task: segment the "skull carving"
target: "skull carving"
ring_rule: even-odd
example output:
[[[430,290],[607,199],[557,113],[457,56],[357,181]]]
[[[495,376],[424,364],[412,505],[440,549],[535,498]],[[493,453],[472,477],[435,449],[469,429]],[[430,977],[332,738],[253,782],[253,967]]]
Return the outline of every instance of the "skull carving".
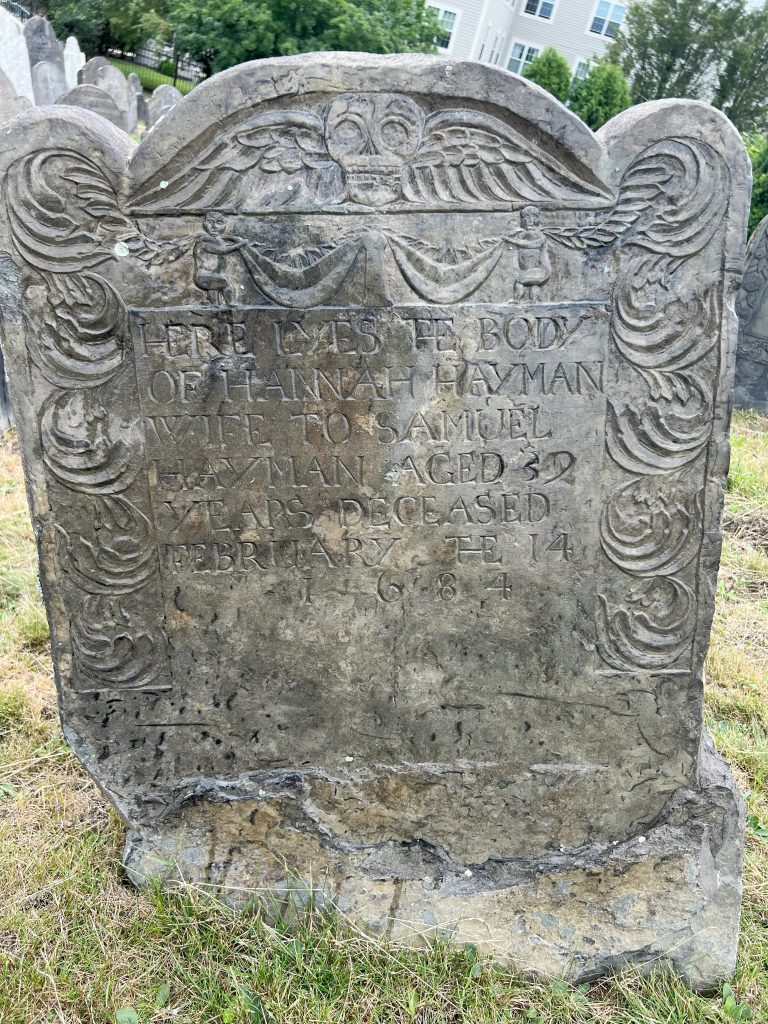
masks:
[[[329,154],[343,169],[349,200],[369,206],[382,206],[402,197],[402,170],[415,154],[422,137],[424,115],[416,103],[402,95],[362,93],[336,97],[325,110],[325,139]]]

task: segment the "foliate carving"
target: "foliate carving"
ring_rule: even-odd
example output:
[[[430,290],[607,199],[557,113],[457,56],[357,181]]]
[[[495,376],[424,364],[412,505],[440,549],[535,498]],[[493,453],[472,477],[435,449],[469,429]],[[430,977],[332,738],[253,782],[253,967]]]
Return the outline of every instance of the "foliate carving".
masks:
[[[768,364],[768,340],[761,331],[756,334],[752,329],[752,321],[758,314],[768,289],[768,219],[763,219],[754,231],[747,248],[745,263],[745,271],[737,299],[737,311],[741,327],[738,348],[739,355],[758,363]]]
[[[143,587],[157,570],[156,554],[151,541],[151,527],[145,515],[123,496],[103,496],[94,502],[92,523],[89,527],[89,537],[82,534],[68,534],[61,527],[57,527],[59,560],[64,571],[74,578],[81,589],[90,594],[114,595],[131,593]]]
[[[72,642],[76,689],[168,689],[167,683],[157,682],[167,642],[161,631],[148,629],[120,600],[159,579],[159,564],[147,516],[124,494],[134,486],[141,458],[128,424],[117,421],[110,400],[124,370],[127,312],[118,290],[97,269],[120,255],[132,253],[148,265],[164,262],[167,245],[147,239],[122,212],[113,186],[101,168],[78,152],[51,147],[22,158],[10,166],[3,183],[13,243],[22,262],[32,273],[27,284],[27,304],[36,322],[26,322],[26,345],[34,365],[51,388],[40,414],[39,426],[43,463],[55,484],[73,493],[93,496],[92,517],[76,526],[56,524],[57,558],[75,593],[66,599],[72,606]]]
[[[106,410],[98,397],[90,391],[78,390],[54,395],[46,404],[41,415],[40,430],[44,463],[58,482],[75,491],[88,494],[108,494],[125,490],[136,476],[137,462],[128,445],[120,438],[113,439],[112,434],[114,427]]]
[[[633,402],[609,403],[605,446],[614,466],[621,472],[604,501],[600,533],[602,550],[612,566],[626,575],[626,583],[613,586],[613,597],[600,593],[597,622],[601,658],[616,671],[665,669],[677,665],[690,650],[695,628],[696,560],[701,547],[706,449],[711,435],[713,398],[708,379],[715,375],[721,298],[716,286],[697,280],[693,291],[680,286],[678,272],[685,261],[709,245],[727,210],[727,171],[720,157],[701,142],[687,139],[660,142],[639,155],[625,173],[615,209],[596,228],[562,233],[556,238],[561,244],[583,248],[605,245],[620,236],[627,251],[616,278],[610,334],[617,356],[642,384]]]
[[[73,618],[72,631],[72,647],[79,692],[104,689],[159,692],[172,689],[168,683],[158,682],[163,640],[138,620],[137,616],[128,612],[118,598],[100,596],[90,596],[85,598]]]
[[[202,144],[191,163],[175,173],[165,169],[138,188],[130,200],[133,212],[145,215],[162,210],[193,211],[215,208],[232,211],[266,212],[282,208],[320,211],[344,205],[389,210],[405,208],[506,210],[528,204],[554,200],[564,206],[609,207],[613,199],[610,189],[586,167],[562,164],[556,157],[532,146],[508,124],[475,110],[453,109],[427,114],[417,102],[400,94],[358,93],[335,97],[320,115],[307,111],[281,111],[253,116],[222,133],[213,144]]]
[[[673,577],[661,577],[639,580],[629,586],[622,606],[613,607],[603,595],[599,595],[600,611],[597,622],[600,654],[606,663],[620,671],[665,669],[674,664],[690,645],[692,632],[695,627],[695,601],[693,592],[685,583]]]

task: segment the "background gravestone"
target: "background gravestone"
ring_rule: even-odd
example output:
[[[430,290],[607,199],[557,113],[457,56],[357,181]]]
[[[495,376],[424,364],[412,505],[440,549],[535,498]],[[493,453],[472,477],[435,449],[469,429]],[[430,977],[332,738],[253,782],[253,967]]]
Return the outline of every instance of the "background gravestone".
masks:
[[[6,76],[0,71],[0,124],[3,124],[30,107],[32,103],[25,97],[18,97],[12,85]]]
[[[696,987],[710,987],[734,968],[738,933],[744,813],[732,777],[702,731],[702,677],[717,571],[737,319],[728,303],[741,266],[750,167],[739,135],[716,110],[680,100],[633,107],[595,134],[535,85],[494,68],[427,57],[324,54],[244,64],[204,83],[166,115],[140,145],[81,110],[29,111],[0,159],[7,213],[0,248],[13,258],[2,322],[52,634],[65,735],[128,823],[125,865],[136,882],[177,873],[237,899],[256,886],[305,903],[308,884],[370,930],[396,936],[448,935],[539,971],[586,979],[627,962],[646,968],[670,960]]]
[[[2,7],[0,7],[0,70],[7,78],[13,87],[17,95],[34,101],[30,64],[26,41],[21,23]]]
[[[80,70],[84,67],[86,62],[85,56],[80,49],[78,41],[75,37],[71,36],[67,38],[64,50],[65,75],[68,89],[74,89],[78,84],[78,75]]]
[[[124,118],[111,96],[103,90],[93,85],[79,85],[58,100],[57,104],[78,107],[91,111],[105,118],[118,127],[123,127]]]
[[[737,309],[740,320],[740,332],[736,364],[736,376],[734,398],[735,405],[740,408],[768,411],[768,218],[764,218],[753,233],[748,246],[744,273],[738,298]]]
[[[142,122],[147,127],[149,122],[148,106],[141,81],[136,73],[131,73],[126,77],[136,96],[136,100],[137,120]]]
[[[160,85],[153,92],[147,103],[147,127],[154,127],[165,114],[170,110],[182,99],[182,95],[178,89],[170,85]]]
[[[137,128],[137,101],[136,94],[126,77],[119,69],[109,63],[108,65],[96,68],[93,74],[93,84],[109,94],[112,98],[121,114],[123,121],[122,126],[127,133],[132,134]]]
[[[40,106],[54,104],[68,91],[64,71],[55,63],[47,61],[41,61],[33,66],[32,73],[33,87],[36,105]]]
[[[98,56],[88,60],[78,72],[78,80],[79,84],[96,84],[96,75],[99,70],[111,66],[108,59],[102,56]]]
[[[32,16],[24,25],[24,35],[26,40],[30,64],[33,69],[39,62],[48,62],[56,64],[63,74],[65,70],[64,53],[63,47],[56,36],[52,26],[48,20],[40,16]]]

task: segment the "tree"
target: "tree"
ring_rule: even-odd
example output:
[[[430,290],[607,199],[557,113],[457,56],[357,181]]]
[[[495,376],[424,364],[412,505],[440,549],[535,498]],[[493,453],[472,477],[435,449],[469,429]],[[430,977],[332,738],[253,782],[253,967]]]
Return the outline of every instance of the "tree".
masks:
[[[744,141],[752,164],[753,178],[753,187],[748,228],[750,235],[760,222],[768,213],[768,138],[760,133],[744,135]]]
[[[524,71],[524,77],[536,83],[549,92],[562,102],[567,102],[571,85],[571,72],[567,60],[556,49],[548,46],[534,59]]]
[[[739,23],[739,33],[720,69],[717,87],[711,102],[726,114],[742,132],[758,130],[763,130],[768,127],[768,4],[761,8],[744,11]]]
[[[591,66],[585,78],[573,84],[569,106],[592,130],[596,130],[617,114],[631,105],[631,95],[629,86],[619,67],[608,63],[601,62]]]
[[[246,60],[318,50],[358,50],[368,52],[434,51],[434,39],[438,32],[437,16],[424,0],[312,0],[222,0],[171,0],[169,19],[176,31],[176,39],[179,49],[202,61],[209,71],[217,71]]]
[[[707,98],[716,84],[718,72],[725,55],[731,53],[740,33],[745,0],[644,0],[630,4],[624,27],[606,52],[606,60],[618,66],[630,80],[632,99],[634,103],[668,97]]]

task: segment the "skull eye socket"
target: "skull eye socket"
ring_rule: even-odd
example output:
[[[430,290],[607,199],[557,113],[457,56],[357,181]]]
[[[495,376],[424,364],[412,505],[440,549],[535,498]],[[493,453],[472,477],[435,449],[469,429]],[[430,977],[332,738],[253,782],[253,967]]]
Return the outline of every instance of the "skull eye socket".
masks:
[[[380,138],[390,152],[400,155],[405,155],[409,153],[411,148],[411,133],[408,126],[401,118],[391,117],[383,120],[380,126]]]
[[[350,118],[345,118],[338,121],[333,127],[333,139],[335,147],[342,153],[352,153],[359,152],[365,147],[367,136],[361,124]]]

